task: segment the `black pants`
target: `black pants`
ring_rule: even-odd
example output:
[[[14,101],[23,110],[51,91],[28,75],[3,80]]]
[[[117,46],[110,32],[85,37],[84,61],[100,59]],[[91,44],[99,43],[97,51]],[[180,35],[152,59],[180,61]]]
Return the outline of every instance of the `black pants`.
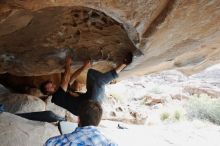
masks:
[[[46,122],[54,122],[61,121],[65,121],[65,118],[63,117],[61,117],[57,115],[51,111],[41,111],[40,112],[36,112],[24,113],[15,114],[17,115],[27,119],[32,120]]]

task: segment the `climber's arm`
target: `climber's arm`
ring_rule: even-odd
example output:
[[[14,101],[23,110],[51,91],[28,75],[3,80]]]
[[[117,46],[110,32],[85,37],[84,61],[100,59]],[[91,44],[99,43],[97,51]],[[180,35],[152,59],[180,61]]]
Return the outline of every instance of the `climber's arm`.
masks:
[[[71,76],[71,69],[72,59],[68,57],[69,58],[66,58],[65,70],[64,74],[62,78],[60,87],[65,91],[67,91],[68,86]]]
[[[71,77],[69,82],[69,86],[70,84],[71,86],[76,79],[82,72],[90,67],[91,67],[91,62],[90,61],[86,61],[85,63],[84,61],[84,65],[74,72]]]

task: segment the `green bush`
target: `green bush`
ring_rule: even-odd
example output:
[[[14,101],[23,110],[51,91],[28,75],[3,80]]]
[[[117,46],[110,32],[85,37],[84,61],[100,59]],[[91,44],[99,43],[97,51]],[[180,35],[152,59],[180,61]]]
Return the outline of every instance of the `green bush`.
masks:
[[[169,113],[165,112],[161,114],[160,117],[161,121],[163,121],[168,120],[170,116]]]
[[[174,120],[179,121],[181,117],[181,115],[179,111],[175,111],[174,116]]]
[[[188,118],[192,119],[194,118],[207,120],[216,124],[220,125],[220,99],[213,99],[207,95],[205,94],[201,94],[199,95],[195,95],[190,98],[186,103],[184,107],[185,107],[187,115]]]
[[[171,112],[164,112],[160,114],[160,117],[161,121],[166,121],[173,122],[180,121],[180,119],[183,119],[183,115],[184,113],[178,110],[174,111],[176,112],[169,111]]]

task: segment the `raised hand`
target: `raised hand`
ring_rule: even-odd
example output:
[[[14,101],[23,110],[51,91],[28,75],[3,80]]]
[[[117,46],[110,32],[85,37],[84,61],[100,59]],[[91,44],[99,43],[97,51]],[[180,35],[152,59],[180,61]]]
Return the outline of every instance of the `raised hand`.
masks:
[[[133,56],[132,52],[128,52],[125,56],[124,60],[123,61],[124,64],[129,65],[132,61],[133,60]]]
[[[92,62],[90,60],[86,60],[88,61],[85,61],[83,67],[86,68],[86,69],[91,67],[92,66]]]
[[[73,62],[71,58],[71,57],[68,56],[68,58],[67,56],[65,62],[67,66],[68,66],[72,65],[72,61]]]

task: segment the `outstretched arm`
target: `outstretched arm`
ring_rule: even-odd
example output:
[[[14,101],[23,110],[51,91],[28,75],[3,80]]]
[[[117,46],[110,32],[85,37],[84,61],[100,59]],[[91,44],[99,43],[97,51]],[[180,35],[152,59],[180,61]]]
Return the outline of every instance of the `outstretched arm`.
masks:
[[[114,69],[114,70],[116,74],[117,77],[118,75],[125,67],[131,63],[133,59],[133,55],[132,52],[128,52],[123,60],[124,61],[115,68]],[[109,79],[106,80],[105,84],[109,82],[111,80],[113,80],[109,78]],[[114,78],[116,78],[115,76]]]
[[[115,69],[115,70],[117,74],[122,71],[125,67],[131,63],[133,59],[133,55],[132,52],[128,52],[125,57],[122,64],[118,65]]]
[[[69,58],[66,58],[65,70],[64,74],[62,78],[60,87],[65,91],[67,91],[68,85],[70,80],[71,74],[71,69],[72,59],[68,57]]]
[[[69,83],[71,86],[76,79],[82,72],[90,67],[91,67],[91,62],[90,61],[86,61],[82,67],[81,67],[73,73],[70,79]]]
[[[115,69],[115,70],[117,74],[123,70],[127,65],[125,64],[122,64],[118,65]]]

